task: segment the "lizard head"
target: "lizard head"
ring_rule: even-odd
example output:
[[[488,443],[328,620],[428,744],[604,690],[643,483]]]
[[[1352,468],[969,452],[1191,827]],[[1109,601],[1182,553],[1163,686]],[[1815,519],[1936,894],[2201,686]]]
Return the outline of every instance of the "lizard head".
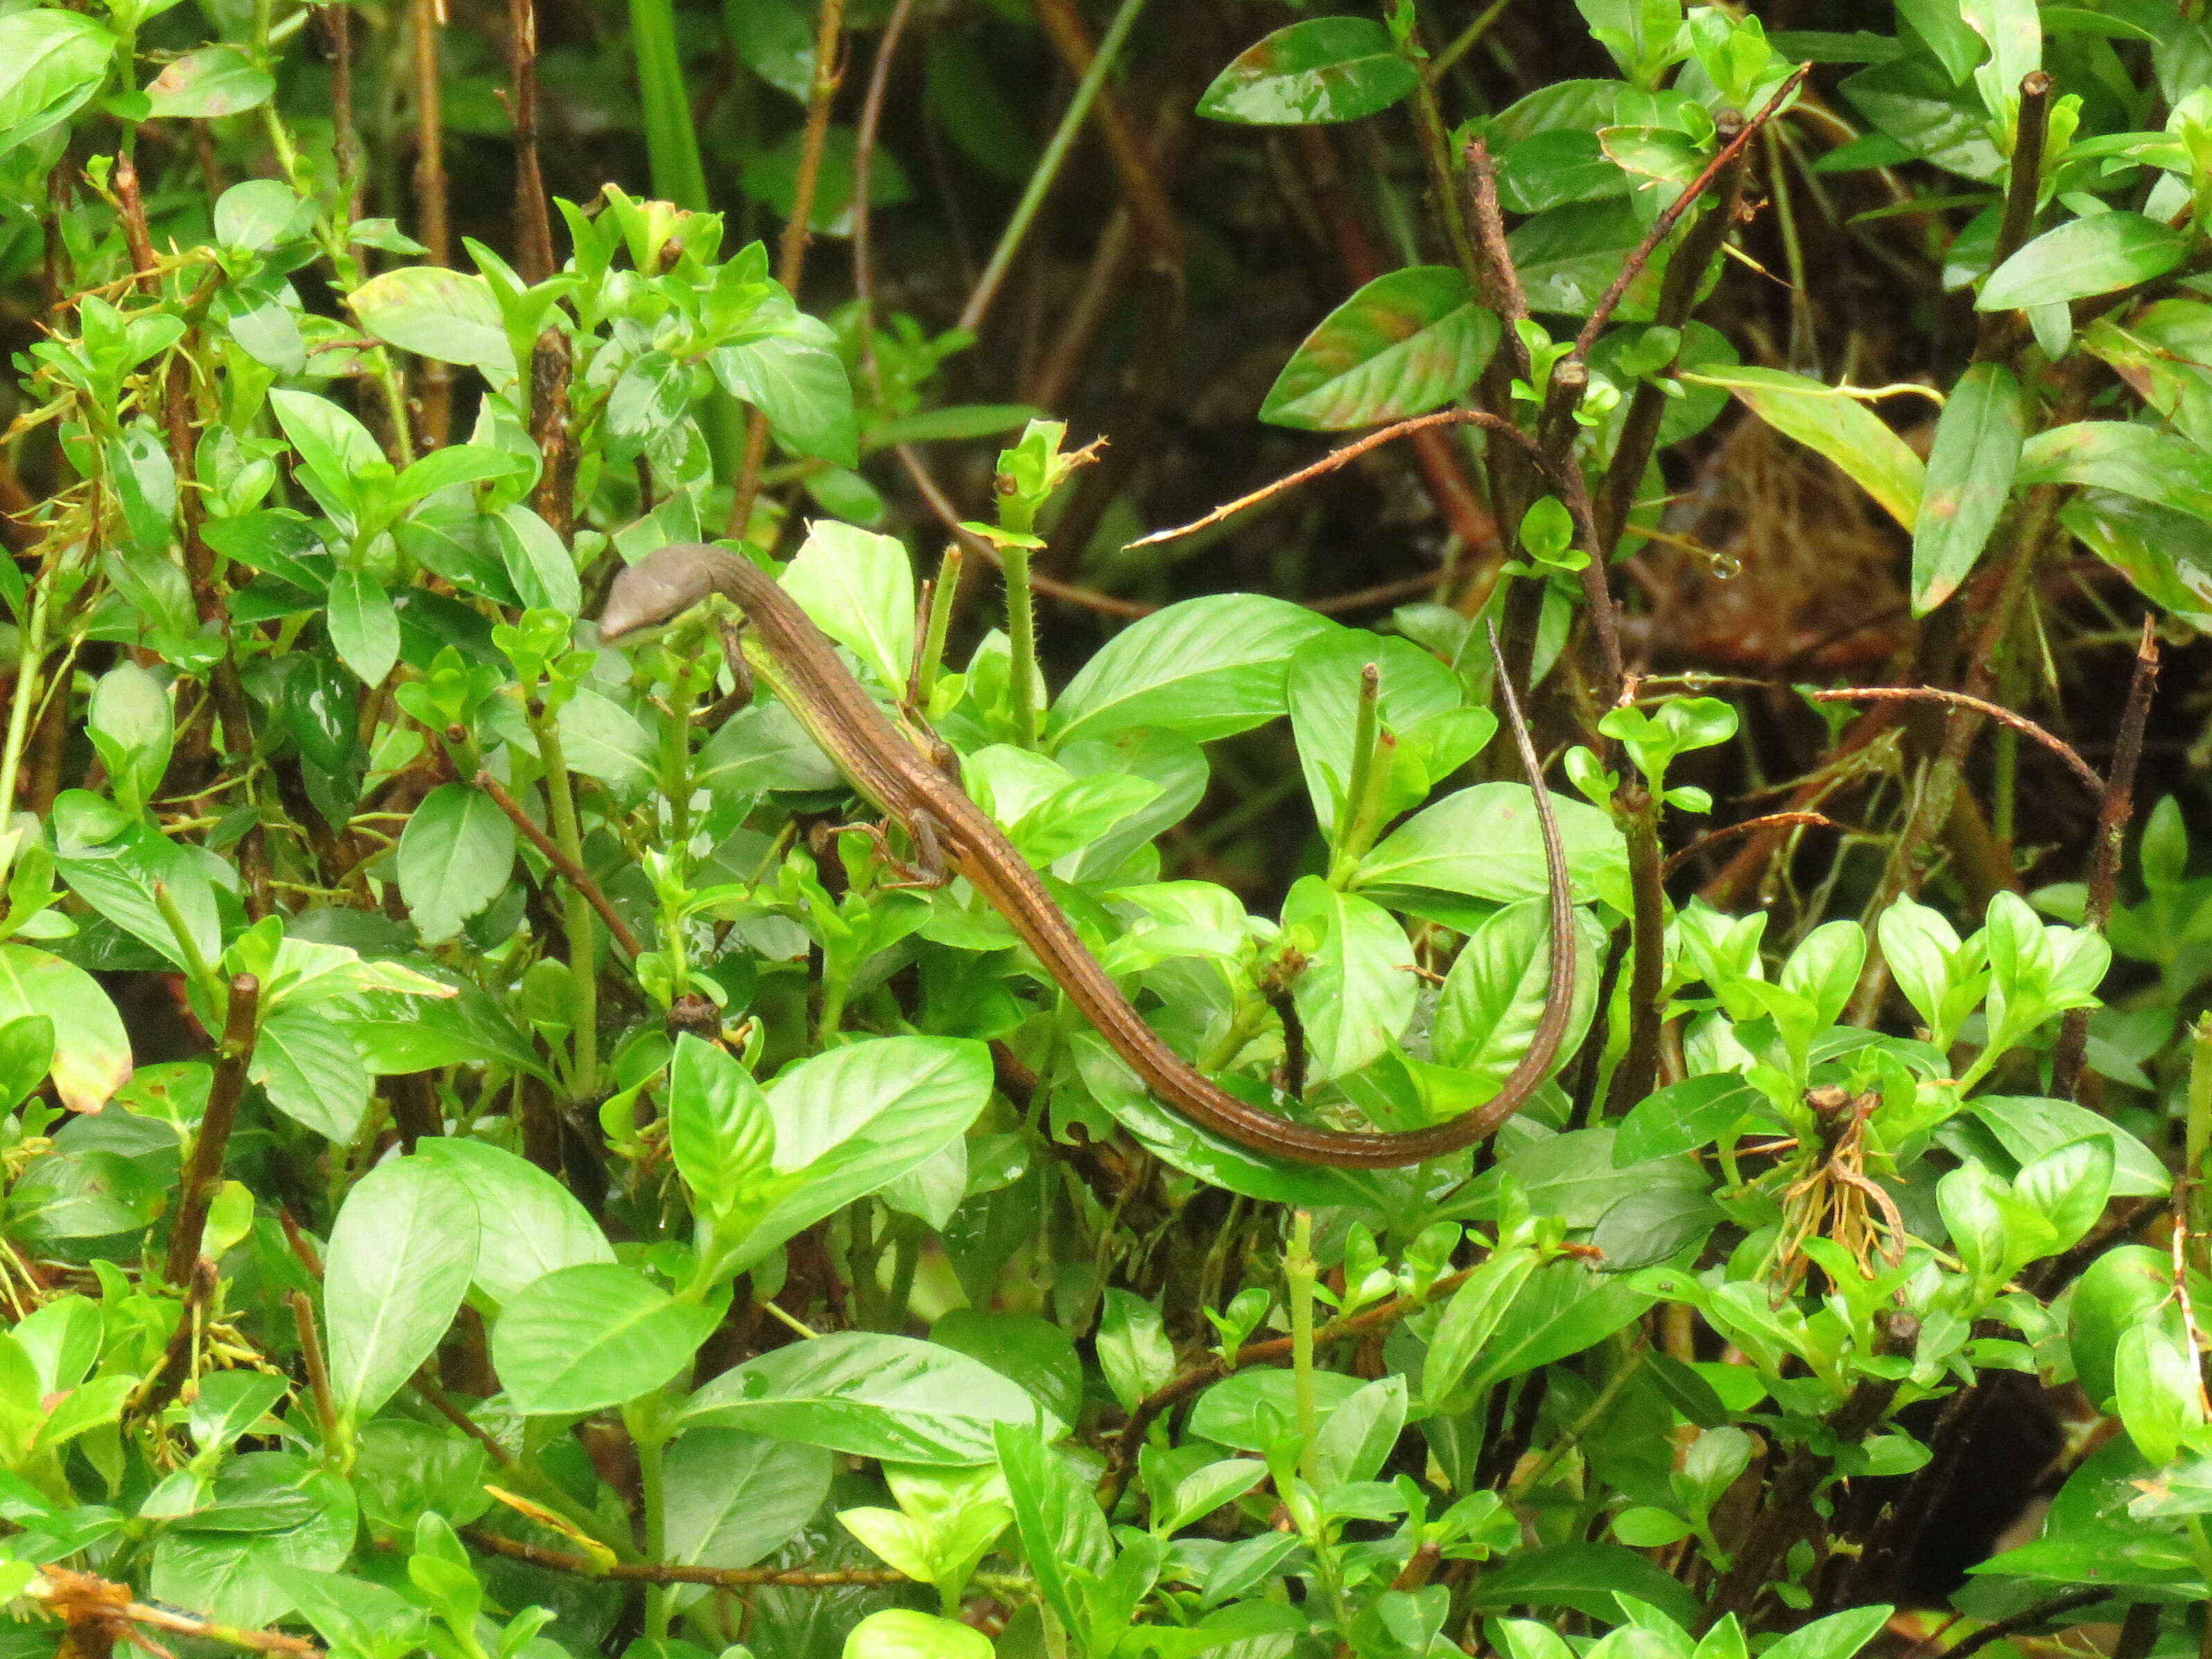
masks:
[[[659,628],[714,592],[713,561],[727,556],[703,544],[678,543],[662,547],[619,573],[612,581],[599,623],[602,643],[616,643]]]

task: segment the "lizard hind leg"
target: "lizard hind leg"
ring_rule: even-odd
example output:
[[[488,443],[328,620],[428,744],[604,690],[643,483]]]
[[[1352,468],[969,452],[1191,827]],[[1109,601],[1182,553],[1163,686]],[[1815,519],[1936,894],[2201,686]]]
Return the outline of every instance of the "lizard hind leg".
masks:
[[[878,884],[886,890],[934,890],[947,885],[951,875],[933,819],[917,811],[908,827],[914,843],[914,858],[903,859],[894,851],[881,823],[866,822],[834,825],[817,825],[811,835],[817,854],[826,853],[830,843],[841,836],[860,836],[869,842],[881,865],[893,878]]]

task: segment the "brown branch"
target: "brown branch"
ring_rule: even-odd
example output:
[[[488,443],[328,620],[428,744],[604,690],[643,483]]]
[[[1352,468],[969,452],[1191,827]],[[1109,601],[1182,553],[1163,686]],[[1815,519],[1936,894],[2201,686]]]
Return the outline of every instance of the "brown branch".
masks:
[[[338,1414],[330,1384],[328,1370],[314,1316],[313,1299],[305,1292],[295,1290],[289,1294],[297,1338],[323,1443],[327,1446],[335,1442],[338,1431]]]
[[[1717,173],[1713,206],[1690,229],[1668,265],[1653,319],[1658,325],[1681,330],[1696,307],[1705,270],[1721,251],[1726,235],[1740,211],[1748,150],[1741,149]],[[1619,543],[1656,440],[1668,400],[1656,374],[1640,379],[1632,396],[1610,462],[1595,495],[1598,537],[1609,551]],[[1722,134],[1733,137],[1743,118],[1733,111],[1723,111],[1717,119]]]
[[[1342,468],[1361,456],[1397,439],[1424,429],[1450,425],[1475,425],[1499,434],[1533,454],[1535,441],[1499,416],[1479,410],[1449,409],[1395,422],[1333,450],[1319,460],[1222,506],[1185,525],[1153,532],[1127,544],[1125,550],[1166,543],[1207,529],[1277,495]]]
[[[653,1584],[695,1584],[732,1588],[766,1586],[810,1589],[827,1589],[858,1585],[902,1585],[913,1582],[895,1570],[859,1567],[837,1569],[719,1568],[668,1564],[612,1562],[603,1565],[586,1558],[539,1547],[473,1526],[461,1529],[463,1537],[475,1548],[551,1571],[580,1577]]]
[[[1841,688],[1808,692],[1812,701],[1850,702],[1893,701],[1939,702],[1973,712],[2018,731],[2062,759],[2087,787],[2101,797],[2106,790],[2105,781],[2070,745],[2039,725],[2002,706],[1964,692],[1924,686]]]
[[[425,262],[445,267],[452,262],[446,167],[444,163],[439,31],[442,21],[440,0],[412,0],[410,13],[415,94],[416,99],[417,147],[413,192],[419,208],[419,239],[426,247]],[[441,361],[425,359],[421,410],[423,438],[426,447],[443,447],[449,434],[452,374]]]
[[[73,1632],[88,1626],[97,1628],[109,1643],[119,1639],[148,1645],[125,1626],[138,1626],[291,1659],[311,1659],[325,1651],[308,1639],[276,1632],[230,1626],[172,1608],[149,1605],[133,1599],[128,1585],[48,1564],[21,1593],[25,1598],[67,1622]]]
[[[550,277],[556,267],[544,186],[538,157],[537,64],[538,45],[535,0],[508,0],[509,57],[512,88],[507,112],[513,130],[515,165],[515,227],[518,273],[526,283],[534,285]]]
[[[2040,178],[2052,83],[2050,75],[2038,69],[2024,76],[2020,86],[2021,104],[2005,202],[1989,265],[1993,271],[2027,241],[2039,202]],[[2021,334],[2021,318],[2017,312],[2000,311],[1983,313],[1978,324],[1975,361],[1999,361],[2009,355]]]
[[[1527,349],[1516,325],[1529,315],[1525,293],[1510,249],[1497,191],[1495,167],[1485,139],[1479,134],[1468,141],[1465,153],[1476,245],[1480,255],[1486,301],[1502,322],[1502,340],[1520,378],[1528,379],[1532,370]]]
[[[2083,918],[2084,927],[2102,933],[2111,915],[2127,828],[2132,817],[2135,780],[2142,753],[2147,720],[2160,669],[2154,618],[2146,617],[2142,624],[2130,690],[2118,730],[2112,761],[2100,805]],[[2059,1098],[2074,1099],[2081,1079],[2091,1010],[2085,1006],[2068,1011],[2054,1051],[2051,1093]]]
[[[1118,1437],[1099,1492],[1100,1501],[1110,1513],[1124,1492],[1151,1424],[1164,1412],[1230,1373],[1218,1355],[1210,1355],[1143,1400],[1133,1408]],[[1381,1329],[1453,1290],[1478,1269],[1473,1266],[1436,1279],[1420,1300],[1401,1295],[1348,1318],[1333,1318],[1313,1334],[1314,1347]],[[1241,1345],[1236,1357],[1237,1367],[1291,1364],[1297,1348],[1294,1339],[1286,1337]]]
[[[845,0],[822,0],[813,56],[813,76],[793,190],[793,203],[779,243],[777,280],[795,301],[799,292],[811,234],[811,224],[832,105],[842,78],[837,59],[842,47]],[[733,539],[745,537],[757,495],[769,436],[767,415],[756,406],[749,415],[744,456],[733,490],[726,534]]]
[[[1782,811],[1758,817],[1714,830],[1702,836],[1668,858],[1662,866],[1662,876],[1673,876],[1682,866],[1721,842],[1743,835],[1803,827],[1816,827],[1841,830],[1846,827],[1816,811]]]
[[[254,1047],[260,987],[255,975],[241,973],[230,981],[226,1020],[207,1103],[180,1180],[180,1199],[165,1260],[164,1278],[172,1285],[185,1285],[198,1259],[210,1206],[222,1185],[224,1158]]]
[[[1995,1643],[2027,1632],[2059,1615],[2106,1601],[2113,1593],[2110,1587],[2087,1587],[2063,1591],[2010,1615],[1994,1620],[1944,1650],[1944,1659],[1970,1659],[1970,1656]],[[1907,1650],[1907,1659],[1922,1652],[1929,1644],[1923,1643]]]
[[[1809,73],[1810,64],[1801,65],[1732,139],[1723,145],[1709,163],[1674,202],[1660,212],[1650,230],[1602,295],[1577,337],[1572,356],[1576,361],[1586,361],[1589,351],[1627,291],[1686,212],[1741,154],[1754,135],[1778,113]]]
[[[1658,805],[1639,778],[1622,789],[1618,809],[1626,821],[1626,842],[1632,885],[1632,920],[1628,1042],[1608,1091],[1608,1108],[1617,1113],[1625,1112],[1651,1092],[1657,1078],[1665,1000],[1665,897],[1657,834]]]
[[[349,3],[317,3],[316,14],[325,33],[330,63],[330,100],[333,119],[333,152],[340,204],[348,220],[359,216],[360,140],[354,117],[352,88],[353,66]]]
[[[645,948],[613,908],[602,890],[586,871],[568,858],[488,771],[480,771],[474,781],[549,862],[592,908],[609,927],[610,933],[633,962],[644,953]]]

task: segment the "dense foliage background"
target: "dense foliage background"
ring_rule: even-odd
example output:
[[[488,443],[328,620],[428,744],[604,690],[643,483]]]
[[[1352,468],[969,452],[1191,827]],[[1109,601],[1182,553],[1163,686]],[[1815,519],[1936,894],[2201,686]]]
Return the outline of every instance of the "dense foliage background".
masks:
[[[2212,1651],[2212,1412],[2205,1395],[2212,884],[2199,855],[2212,551],[2212,37],[2197,0],[1158,2],[1140,0],[37,0],[0,6],[0,329],[14,357],[0,455],[0,1010],[2,1649],[489,1659],[1505,1655],[1507,1659],[1815,1659],[2060,1646],[2127,1659]],[[1474,1152],[1381,1173],[1278,1164],[1195,1130],[1154,1100],[966,883],[923,886],[787,709],[747,677],[725,612],[613,649],[590,622],[623,563],[698,538],[758,557],[909,726],[926,726],[1163,1037],[1255,1104],[1336,1127],[1419,1127],[1481,1106],[1527,1049],[1551,986],[1536,816],[1496,712],[1495,659],[1524,688],[1568,849],[1578,938],[1569,1042],[1539,1098]]]

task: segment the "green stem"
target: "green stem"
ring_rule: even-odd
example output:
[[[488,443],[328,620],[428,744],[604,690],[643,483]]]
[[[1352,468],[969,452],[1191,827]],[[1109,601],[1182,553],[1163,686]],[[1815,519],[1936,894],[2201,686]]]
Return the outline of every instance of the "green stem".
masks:
[[[665,1559],[665,1510],[662,1437],[650,1429],[641,1434],[634,1427],[632,1431],[639,1461],[640,1495],[643,1512],[645,1558],[656,1564]],[[663,1640],[670,1634],[671,1613],[666,1584],[653,1583],[647,1586],[645,1613],[647,1638]]]
[[[923,647],[916,676],[915,697],[921,713],[926,715],[941,669],[953,607],[960,579],[963,555],[958,542],[949,544],[941,562],[938,580],[933,590],[926,623]]]
[[[971,333],[976,331],[1054,183],[1146,0],[1123,0],[1098,45],[1097,52],[1032,173],[956,326]]]
[[[678,54],[672,0],[629,0],[629,13],[652,184],[656,195],[696,212],[708,210],[708,194]]]
[[[596,920],[588,900],[570,884],[564,899],[564,931],[570,967],[574,1062],[570,1080],[572,1096],[586,1100],[595,1092],[597,1067]],[[540,710],[531,714],[531,723],[544,767],[551,832],[556,844],[579,869],[586,867],[571,780],[565,764],[556,720]]]
[[[1376,758],[1378,732],[1379,670],[1376,663],[1364,665],[1356,708],[1350,774],[1340,802],[1331,839],[1334,848],[1329,876],[1329,885],[1340,889],[1348,884],[1356,867],[1357,855],[1351,851],[1361,807],[1368,791]]]
[[[1009,544],[1001,551],[1006,592],[1011,663],[1009,694],[1013,702],[1017,741],[1021,748],[1034,750],[1038,744],[1036,653],[1033,598],[1030,577],[1029,549]]]
[[[2208,1249],[2208,1234],[2212,1232],[2212,1188],[2208,1188],[2206,1164],[2208,1147],[2212,1147],[2212,1012],[2201,1017],[2193,1034],[2182,1179],[2185,1197],[2179,1208],[2188,1231],[2187,1249],[2189,1258],[2201,1273],[2212,1266],[2212,1249]]]
[[[1314,1480],[1317,1433],[1317,1411],[1314,1371],[1314,1291],[1319,1269],[1311,1252],[1311,1212],[1301,1209],[1295,1213],[1291,1243],[1284,1267],[1291,1323],[1293,1357],[1294,1407],[1297,1429],[1304,1441],[1300,1471],[1310,1483]]]
[[[190,927],[166,883],[155,882],[153,890],[155,903],[176,942],[188,976],[215,1010],[224,1011],[228,1005],[227,988],[202,954]]]
[[[27,741],[32,708],[39,701],[40,672],[45,654],[51,571],[44,566],[34,578],[29,615],[19,638],[18,672],[7,726],[4,750],[0,752],[0,835],[3,835],[13,816],[17,782]],[[12,861],[13,849],[0,842],[0,875]]]

